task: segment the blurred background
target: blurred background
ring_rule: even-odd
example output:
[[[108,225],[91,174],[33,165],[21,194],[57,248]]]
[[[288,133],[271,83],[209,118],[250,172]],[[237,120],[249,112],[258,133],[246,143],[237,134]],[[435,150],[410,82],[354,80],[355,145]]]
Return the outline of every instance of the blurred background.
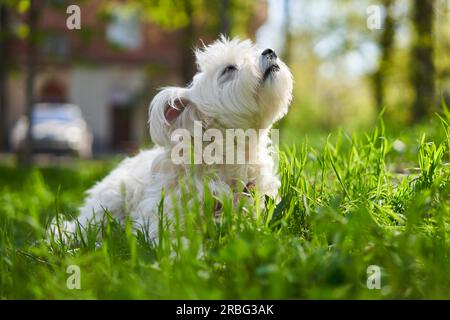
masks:
[[[259,46],[274,48],[290,67],[295,79],[294,100],[288,117],[280,123],[282,137],[293,143],[304,136],[317,134],[326,137],[326,133],[338,127],[350,132],[372,126],[379,112],[384,108],[386,124],[394,130],[426,122],[441,108],[443,102],[450,103],[450,2],[445,0],[220,0],[115,0],[0,0],[0,159],[16,156],[20,163],[31,164],[36,153],[73,155],[80,157],[105,157],[119,153],[134,153],[140,148],[150,144],[147,125],[147,107],[158,87],[168,85],[186,85],[196,71],[192,48],[214,41],[220,34],[253,39]],[[80,7],[80,26],[76,20],[77,10],[67,9],[74,4]]]

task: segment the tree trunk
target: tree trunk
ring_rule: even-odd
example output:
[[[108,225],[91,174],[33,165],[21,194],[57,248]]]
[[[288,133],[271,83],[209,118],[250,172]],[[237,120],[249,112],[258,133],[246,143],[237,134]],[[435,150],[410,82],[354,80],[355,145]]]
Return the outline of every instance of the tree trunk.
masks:
[[[194,48],[194,33],[193,14],[193,10],[191,0],[185,0],[185,7],[186,13],[188,17],[188,25],[181,30],[181,35],[179,51],[180,55],[180,63],[181,61],[180,69],[182,77],[184,84],[188,84],[192,79],[195,72],[195,64],[194,57],[192,51],[193,46]]]
[[[221,0],[219,8],[220,24],[220,33],[226,36],[230,36],[231,27],[230,6],[230,0]]]
[[[0,4],[0,73],[0,150],[7,150],[8,146],[8,96],[7,79],[9,58],[8,45],[9,33],[8,14],[7,9],[5,4]]]
[[[395,22],[392,15],[392,8],[395,0],[384,0],[383,2],[386,12],[386,16],[384,22],[383,29],[381,35],[379,39],[380,57],[378,69],[376,71],[373,76],[374,95],[377,108],[380,110],[384,107],[385,99],[385,92],[384,92],[386,77],[386,73],[390,58],[392,50],[394,35]]]
[[[283,60],[288,66],[290,63],[291,57],[292,41],[291,22],[291,5],[290,0],[284,0],[284,34],[285,40],[283,56]]]
[[[32,127],[32,119],[34,100],[34,85],[36,62],[36,31],[38,16],[38,12],[36,0],[30,0],[30,5],[28,15],[28,21],[29,33],[27,45],[26,81],[26,116],[28,121],[28,125],[25,145],[23,155],[20,162],[24,165],[32,165],[33,161],[32,152],[33,148]]]
[[[411,82],[416,95],[413,104],[413,121],[416,122],[421,120],[432,113],[435,108],[435,91],[434,78],[435,70],[433,62],[433,20],[434,0],[413,0],[413,16],[412,20],[415,33],[411,53]]]
[[[284,0],[283,3],[284,7],[283,8],[283,26],[284,38],[285,42],[284,43],[284,47],[282,53],[282,60],[286,65],[290,66],[291,60],[292,43],[291,20],[291,4],[290,0]],[[287,117],[283,117],[285,118],[280,119],[276,126],[279,128],[285,127],[286,121],[288,121]]]

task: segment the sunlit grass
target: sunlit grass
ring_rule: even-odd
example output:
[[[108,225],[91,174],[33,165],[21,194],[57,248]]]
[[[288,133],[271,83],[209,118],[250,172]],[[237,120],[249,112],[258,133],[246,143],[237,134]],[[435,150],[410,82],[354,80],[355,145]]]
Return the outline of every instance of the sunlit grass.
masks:
[[[279,203],[267,198],[265,210],[260,211],[248,204],[233,209],[231,201],[224,201],[222,217],[213,219],[214,201],[210,195],[187,211],[187,198],[180,201],[187,212],[182,218],[180,209],[176,211],[174,222],[160,216],[160,236],[157,242],[150,241],[145,231],[135,234],[129,221],[124,226],[109,218],[102,226],[90,229],[85,237],[78,235],[76,245],[60,241],[57,234],[51,241],[45,241],[48,223],[57,213],[69,217],[74,215],[83,198],[83,191],[108,172],[112,165],[83,162],[71,168],[53,168],[26,170],[10,166],[0,167],[0,298],[138,298],[361,298],[450,298],[450,183],[448,114],[441,119],[437,118],[429,125],[390,137],[382,122],[366,132],[349,136],[342,130],[323,137],[321,147],[313,147],[307,142],[284,146],[280,156],[280,171],[282,183]],[[375,264],[382,269],[381,290],[369,290],[366,285],[367,267]],[[68,265],[79,265],[81,272],[81,290],[69,290],[66,286]]]

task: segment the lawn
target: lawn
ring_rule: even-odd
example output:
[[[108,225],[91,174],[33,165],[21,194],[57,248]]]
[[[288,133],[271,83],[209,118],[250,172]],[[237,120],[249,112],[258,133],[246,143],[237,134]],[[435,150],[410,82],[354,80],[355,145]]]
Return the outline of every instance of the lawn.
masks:
[[[48,222],[57,214],[74,215],[83,198],[83,192],[112,168],[115,162],[79,161],[65,167],[19,168],[10,163],[0,166],[0,299],[103,299],[158,299],[162,298],[213,299],[227,298],[384,299],[425,298],[450,299],[450,215],[449,116],[445,120],[437,117],[422,125],[400,131],[385,128],[382,121],[367,130],[349,135],[342,130],[322,135],[310,142],[307,138],[283,145],[280,155],[280,173],[282,180],[279,204],[267,198],[265,210],[248,209],[233,209],[229,203],[224,203],[222,218],[217,221],[206,215],[201,217],[195,209],[186,215],[186,228],[180,228],[176,221],[169,228],[166,220],[161,219],[161,236],[157,243],[150,242],[144,232],[132,233],[129,223],[123,228],[110,219],[102,228],[103,236],[100,242],[93,236],[71,245],[55,239],[45,240]],[[69,289],[67,283],[73,264],[80,269],[80,289]],[[381,273],[380,289],[367,287],[368,278],[378,267]],[[203,205],[212,212],[212,200],[207,196]]]

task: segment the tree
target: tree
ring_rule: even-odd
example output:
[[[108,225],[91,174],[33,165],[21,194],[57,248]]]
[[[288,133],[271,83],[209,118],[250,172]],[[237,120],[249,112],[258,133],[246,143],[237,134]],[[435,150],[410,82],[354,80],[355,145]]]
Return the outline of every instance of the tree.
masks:
[[[196,44],[196,35],[201,30],[203,37],[209,35],[213,38],[217,38],[220,33],[230,36],[240,30],[244,28],[250,19],[252,10],[254,10],[255,2],[251,0],[222,0],[218,1],[198,0],[169,0],[165,1],[149,0],[134,0],[132,3],[140,8],[145,18],[157,24],[167,30],[178,31],[180,36],[178,51],[180,55],[180,73],[184,83],[188,83],[192,78],[195,72],[194,56],[192,50]]]
[[[292,47],[292,42],[291,21],[291,5],[290,0],[284,0],[284,11],[283,15],[284,17],[284,21],[283,25],[285,42],[284,45],[283,59],[285,63],[289,65],[290,64]]]
[[[7,88],[7,77],[9,65],[9,52],[8,47],[10,35],[9,24],[9,12],[8,8],[5,3],[1,3],[0,6],[0,149],[2,148],[7,149],[8,143],[8,128],[7,124],[8,116],[8,111],[7,107],[8,103]]]
[[[413,0],[412,22],[414,31],[414,35],[411,52],[411,60],[410,71],[411,83],[415,93],[415,97],[412,108],[413,110],[413,121],[420,121],[434,110],[436,104],[435,97],[435,87],[434,83],[435,73],[435,69],[433,61],[433,47],[434,49],[433,32],[434,0]]]
[[[375,100],[377,108],[381,110],[384,106],[385,98],[385,94],[384,90],[386,79],[386,73],[390,59],[393,47],[395,30],[395,21],[393,17],[393,8],[395,1],[393,0],[383,0],[383,4],[386,12],[382,31],[378,41],[378,46],[380,51],[380,55],[379,62],[377,70],[373,73],[373,87]]]
[[[10,43],[14,40],[25,40],[25,54],[26,58],[25,65],[25,72],[26,80],[24,96],[25,96],[25,113],[28,125],[23,153],[19,154],[19,162],[24,165],[32,165],[32,158],[33,142],[31,129],[32,127],[32,118],[34,102],[34,90],[36,70],[38,63],[38,52],[37,48],[38,40],[44,32],[40,30],[38,24],[39,18],[44,9],[48,7],[59,8],[64,8],[65,12],[65,6],[60,1],[52,0],[41,1],[37,0],[3,0],[0,7],[1,11],[1,22],[0,36],[1,40],[0,49],[1,56],[0,63],[0,108],[1,128],[3,132],[0,136],[5,146],[7,139],[7,123],[8,107],[7,86],[8,72],[21,63],[16,60],[10,55],[8,50]],[[15,15],[22,17],[21,22],[18,28],[11,28],[10,24],[9,17]],[[18,29],[22,32],[18,32],[12,29]]]
[[[195,32],[193,20],[194,10],[193,4],[191,0],[184,0],[184,10],[187,18],[187,22],[185,26],[181,29],[181,38],[179,44],[179,48],[181,55],[181,73],[183,81],[186,84],[191,81],[192,77],[195,72],[194,68],[193,57],[191,50],[192,46],[194,42],[194,34]]]
[[[8,117],[8,104],[7,83],[9,72],[15,62],[9,51],[9,45],[15,39],[26,39],[26,63],[25,68],[26,74],[25,97],[26,103],[25,107],[28,126],[26,138],[23,153],[19,155],[19,163],[26,165],[32,165],[32,144],[33,144],[31,132],[34,97],[33,98],[36,63],[37,22],[39,14],[41,9],[38,5],[37,0],[25,0],[21,1],[3,0],[0,6],[1,25],[0,34],[0,51],[1,55],[0,68],[0,112],[1,124],[0,141],[3,147],[7,147],[8,133],[7,119]],[[11,27],[9,18],[14,13],[24,16],[25,22],[21,26],[22,33],[17,34]],[[44,3],[38,2],[42,5]]]
[[[221,9],[219,13],[220,15],[220,33],[224,35],[230,35],[231,27],[230,6],[230,0],[221,0]]]
[[[33,145],[32,130],[33,120],[34,92],[34,81],[35,81],[37,54],[36,49],[37,35],[36,37],[39,12],[36,0],[30,0],[27,18],[28,29],[29,31],[27,42],[26,57],[27,55],[26,68],[26,115],[27,121],[27,132],[23,155],[19,159],[20,162],[25,165],[32,165],[33,161],[32,155]]]

